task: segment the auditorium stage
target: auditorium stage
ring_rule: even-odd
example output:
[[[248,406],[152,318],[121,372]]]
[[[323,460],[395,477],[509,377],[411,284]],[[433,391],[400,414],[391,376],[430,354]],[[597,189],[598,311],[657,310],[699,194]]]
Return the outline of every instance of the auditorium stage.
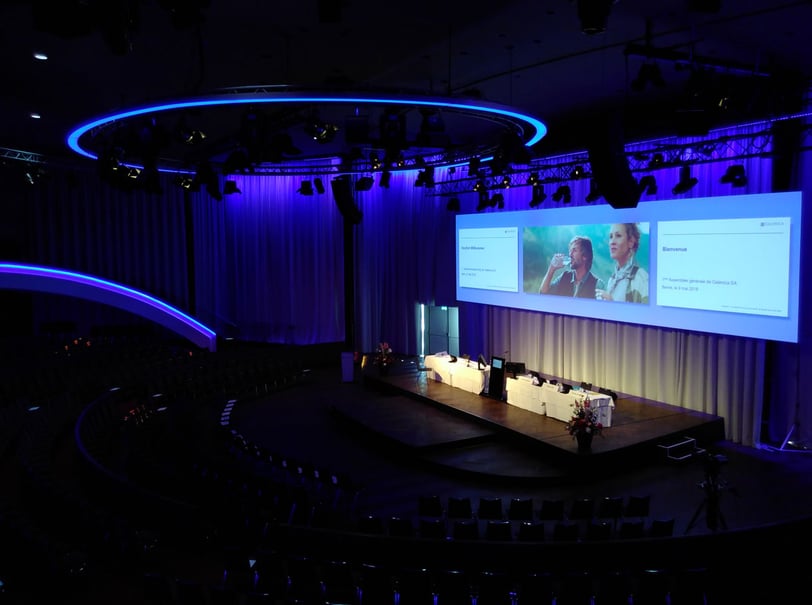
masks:
[[[694,411],[667,404],[619,394],[612,418],[612,426],[594,439],[591,454],[578,454],[576,443],[561,421],[528,411],[491,397],[471,393],[427,378],[425,372],[418,371],[417,359],[404,359],[386,375],[380,375],[374,366],[361,371],[357,379],[378,396],[335,404],[334,412],[368,434],[398,447],[408,455],[462,472],[541,479],[556,478],[571,474],[572,467],[586,463],[597,471],[663,461],[679,463],[681,458],[694,452],[694,458],[714,443],[724,440],[724,423],[721,417]],[[696,440],[679,447],[672,447],[687,440]]]

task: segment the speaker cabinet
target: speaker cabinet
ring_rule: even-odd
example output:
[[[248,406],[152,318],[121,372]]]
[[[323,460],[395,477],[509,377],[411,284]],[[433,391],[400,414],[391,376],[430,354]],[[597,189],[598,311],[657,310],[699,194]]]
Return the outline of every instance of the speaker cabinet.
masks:
[[[356,225],[360,223],[362,218],[362,213],[355,203],[353,197],[352,183],[347,175],[342,175],[331,180],[331,187],[334,199],[340,212],[345,219],[351,223]]]
[[[588,148],[589,159],[593,178],[599,191],[606,201],[614,208],[636,208],[641,195],[640,187],[631,172],[625,152],[620,121],[616,118],[608,117],[598,120],[594,125]]]

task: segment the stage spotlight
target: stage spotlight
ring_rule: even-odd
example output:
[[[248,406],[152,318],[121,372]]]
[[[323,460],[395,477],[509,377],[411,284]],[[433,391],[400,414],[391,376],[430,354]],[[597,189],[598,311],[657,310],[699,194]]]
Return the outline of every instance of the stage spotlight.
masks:
[[[589,35],[594,35],[602,33],[606,30],[611,9],[616,0],[577,0],[577,12],[581,27],[582,33]]]
[[[659,168],[664,165],[664,157],[662,153],[654,153],[648,163],[648,169],[651,170]]]
[[[537,172],[533,172],[528,176],[527,183],[529,185],[534,185],[540,182],[539,180],[539,176]]]
[[[238,187],[236,181],[231,180],[227,180],[224,182],[223,193],[224,195],[241,194],[241,190]]]
[[[690,167],[686,165],[681,167],[679,173],[680,175],[678,183],[673,187],[672,192],[674,194],[682,194],[687,192],[698,183],[698,178],[691,176]]]
[[[322,180],[319,178],[315,178],[313,181],[313,186],[314,184],[317,194],[321,194],[325,193],[325,189]]]
[[[377,154],[371,154],[369,158],[370,163],[372,171],[376,171],[381,169],[382,163],[380,159]]]
[[[339,129],[338,126],[324,122],[314,120],[305,127],[305,133],[317,142],[322,144],[332,142]]]
[[[487,190],[484,187],[478,190],[478,204],[476,208],[477,211],[480,212],[485,209],[492,206]]]
[[[389,188],[391,177],[391,172],[385,169],[381,174],[379,181],[379,186],[385,188]]]
[[[646,175],[639,180],[639,186],[641,193],[645,193],[647,195],[655,195],[658,191],[655,177],[651,175]]]
[[[585,200],[588,203],[592,203],[596,201],[602,197],[602,195],[595,180],[596,179],[590,179],[590,189],[588,194],[586,195]]]
[[[310,196],[314,193],[312,184],[310,180],[306,180],[301,182],[300,188],[296,191],[302,195]]]
[[[237,149],[230,153],[222,167],[223,174],[235,174],[248,172],[251,168],[251,163],[245,150],[241,149]]]
[[[451,212],[460,212],[460,201],[458,197],[453,197],[449,199],[447,204],[446,209]]]
[[[570,178],[575,179],[580,179],[585,177],[585,172],[583,166],[577,164],[570,173]]]
[[[481,192],[485,189],[485,185],[484,181],[480,179],[480,180],[476,181],[476,182],[473,188],[474,191]]]
[[[196,189],[193,189],[195,182],[193,178],[187,175],[178,175],[175,181],[178,186],[185,190],[193,191]],[[199,188],[195,190],[199,190]]]
[[[193,129],[194,130],[183,131],[181,135],[183,142],[188,145],[196,145],[202,143],[207,137],[205,133],[201,130]]]
[[[435,187],[434,176],[434,167],[428,166],[423,170],[418,172],[415,182],[415,187]]]
[[[536,208],[542,204],[546,200],[547,196],[543,189],[543,186],[537,182],[532,185],[532,197],[529,205],[532,208]]]
[[[504,188],[509,188],[511,185],[511,180],[508,176],[504,176],[501,182],[501,186]]]
[[[356,180],[355,186],[357,191],[369,191],[372,187],[374,183],[372,177],[368,176],[363,176]]]
[[[662,76],[659,66],[655,63],[643,63],[641,66],[637,76],[630,84],[632,90],[639,92],[643,91],[650,84],[658,88],[665,88],[665,82]]]
[[[743,187],[747,185],[747,179],[744,167],[743,165],[738,164],[736,165],[730,165],[723,176],[721,177],[720,182],[725,184],[729,184],[735,187]]]
[[[562,202],[566,204],[571,203],[571,192],[570,187],[566,185],[562,185],[553,193],[552,199],[556,202]]]

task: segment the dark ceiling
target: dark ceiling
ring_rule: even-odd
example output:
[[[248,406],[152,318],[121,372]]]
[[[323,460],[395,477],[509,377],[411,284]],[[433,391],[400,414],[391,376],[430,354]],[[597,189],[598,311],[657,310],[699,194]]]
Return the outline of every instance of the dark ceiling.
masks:
[[[8,162],[11,149],[40,154],[48,161],[69,158],[86,161],[68,150],[64,140],[70,129],[94,117],[151,102],[209,93],[220,88],[285,84],[312,90],[395,91],[482,100],[513,107],[541,118],[550,130],[531,152],[538,157],[585,149],[595,126],[609,115],[619,117],[626,141],[667,134],[696,133],[717,125],[789,115],[799,111],[812,71],[807,29],[812,22],[812,1],[590,0],[506,0],[499,3],[413,0],[407,3],[360,0],[301,0],[293,3],[256,0],[75,0],[25,2],[7,0],[0,7],[1,92],[0,143]],[[447,133],[450,138],[477,135],[466,128]],[[33,59],[34,51],[46,52],[48,61]]]

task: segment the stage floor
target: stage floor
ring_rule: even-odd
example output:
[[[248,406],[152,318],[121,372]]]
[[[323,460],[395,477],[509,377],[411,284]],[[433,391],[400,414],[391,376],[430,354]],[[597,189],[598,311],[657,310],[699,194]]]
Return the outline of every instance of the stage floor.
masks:
[[[587,456],[590,466],[611,466],[618,462],[645,462],[657,458],[666,460],[669,453],[681,456],[691,452],[693,446],[665,449],[688,438],[695,439],[696,455],[714,443],[725,439],[723,418],[657,402],[619,395],[612,417],[612,425],[594,439],[591,454],[578,454],[576,440],[566,431],[564,422],[525,410],[488,396],[475,394],[427,378],[425,372],[419,372],[416,360],[408,360],[382,377],[375,367],[362,371],[359,378],[367,388],[376,391],[385,397],[335,404],[335,412],[356,425],[417,455],[461,471],[497,475],[551,477],[567,475],[573,464],[580,464]],[[530,464],[517,464],[516,457],[529,457]],[[504,469],[494,465],[495,460],[504,460]]]

